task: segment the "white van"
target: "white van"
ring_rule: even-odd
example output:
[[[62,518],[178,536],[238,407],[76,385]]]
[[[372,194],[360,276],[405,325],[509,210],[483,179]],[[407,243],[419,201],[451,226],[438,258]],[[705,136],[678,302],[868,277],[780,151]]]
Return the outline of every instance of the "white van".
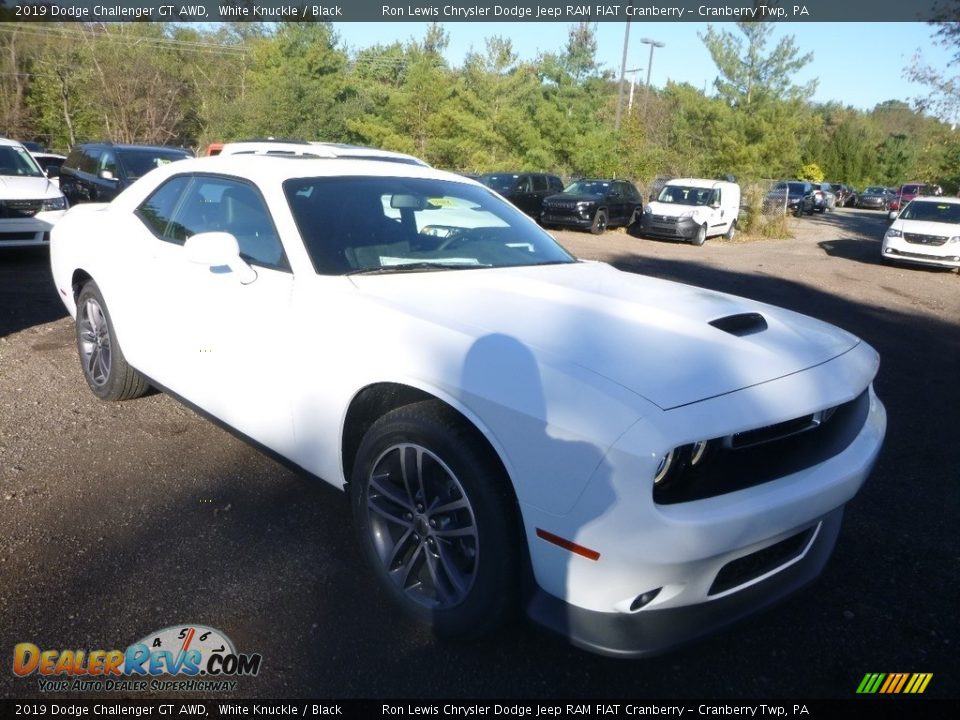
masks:
[[[696,245],[702,245],[708,237],[720,235],[729,240],[733,238],[739,213],[741,193],[739,185],[733,182],[692,178],[681,178],[668,181],[654,199],[644,207],[640,225],[640,234],[652,237],[687,240]]]

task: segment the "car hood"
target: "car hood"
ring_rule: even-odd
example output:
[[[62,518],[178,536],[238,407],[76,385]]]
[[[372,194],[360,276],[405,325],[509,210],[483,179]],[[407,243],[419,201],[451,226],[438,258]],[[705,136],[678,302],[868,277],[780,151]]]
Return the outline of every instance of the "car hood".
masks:
[[[663,409],[674,408],[789,375],[823,363],[854,348],[860,340],[842,330],[791,311],[687,285],[624,272],[602,263],[584,262],[564,265],[352,277],[362,293],[413,317],[479,338],[493,333],[511,336],[545,359],[571,363],[633,391]],[[718,321],[726,330],[709,324]]]
[[[583,194],[559,193],[547,197],[544,201],[545,205],[554,202],[596,202],[602,198],[602,196],[597,194]]]
[[[657,201],[651,201],[647,206],[652,214],[660,215],[668,217],[678,217],[692,212],[696,214],[706,214],[711,209],[706,206],[687,205],[675,203],[665,203]]]
[[[61,193],[58,187],[51,183],[47,177],[32,177],[0,175],[0,199],[7,200],[34,199],[42,199],[60,197]]]
[[[942,237],[951,237],[960,235],[960,225],[937,222],[926,221],[898,218],[890,227],[905,233],[928,235]]]

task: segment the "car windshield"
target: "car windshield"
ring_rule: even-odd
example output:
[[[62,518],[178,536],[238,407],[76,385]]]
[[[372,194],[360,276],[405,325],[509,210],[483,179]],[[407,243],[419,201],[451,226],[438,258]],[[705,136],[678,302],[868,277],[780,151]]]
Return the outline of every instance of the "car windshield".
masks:
[[[192,157],[189,153],[182,150],[172,149],[166,150],[128,149],[126,150],[118,150],[117,153],[122,163],[129,181],[134,181],[154,169],[172,162]]]
[[[512,174],[487,174],[480,177],[479,181],[488,187],[502,194],[513,191],[518,183],[519,176]]]
[[[904,185],[901,189],[901,194],[914,195],[920,193],[925,186],[923,185],[915,185]]]
[[[908,204],[899,217],[905,220],[912,220],[954,224],[960,224],[960,204],[924,201],[914,201]]]
[[[878,186],[873,186],[865,188],[864,194],[886,194],[886,188]]]
[[[577,262],[573,257],[520,211],[485,188],[452,181],[396,177],[323,177],[292,179],[284,182],[284,192],[316,272],[327,275],[445,270]]]
[[[774,186],[772,193],[778,193],[782,195],[785,189],[787,189],[789,195],[803,195],[805,191],[805,187],[804,183],[798,182],[781,182]]]
[[[564,189],[564,193],[578,195],[604,195],[610,184],[608,181],[596,180],[580,180],[572,183]]]
[[[43,173],[32,156],[23,148],[11,146],[0,146],[0,176],[15,176],[44,177]]]
[[[714,190],[710,188],[679,186],[668,185],[662,189],[657,199],[659,202],[686,205],[699,206],[708,205],[712,200],[715,194]]]

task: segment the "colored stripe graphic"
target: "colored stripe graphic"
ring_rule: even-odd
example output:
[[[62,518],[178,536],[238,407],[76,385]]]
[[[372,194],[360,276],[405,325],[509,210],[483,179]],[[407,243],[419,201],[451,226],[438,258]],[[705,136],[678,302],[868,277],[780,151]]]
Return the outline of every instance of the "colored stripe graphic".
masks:
[[[923,694],[932,678],[932,673],[866,673],[856,690],[856,694],[873,694],[877,693],[884,694]]]

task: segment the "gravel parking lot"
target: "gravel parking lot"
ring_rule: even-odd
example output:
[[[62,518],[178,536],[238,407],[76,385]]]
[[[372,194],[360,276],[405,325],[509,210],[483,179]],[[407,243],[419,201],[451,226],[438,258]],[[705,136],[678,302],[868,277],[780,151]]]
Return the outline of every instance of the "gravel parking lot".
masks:
[[[960,696],[956,667],[960,555],[957,426],[960,419],[960,277],[956,272],[880,264],[879,247],[886,222],[883,213],[846,209],[794,222],[795,239],[691,245],[637,239],[618,231],[599,236],[561,232],[556,236],[579,257],[605,260],[625,270],[669,278],[777,304],[832,322],[857,334],[880,350],[882,364],[876,387],[890,414],[887,442],[873,477],[849,506],[837,550],[821,580],[796,597],[724,633],[666,656],[644,661],[614,661],[582,652],[522,621],[489,638],[467,644],[440,643],[397,614],[369,576],[353,540],[348,505],[340,492],[287,470],[163,394],[119,404],[102,404],[88,391],[77,364],[72,328],[50,280],[46,251],[0,251],[0,647],[5,654],[21,641],[47,648],[120,649],[155,630],[181,623],[200,623],[224,630],[242,652],[263,654],[261,673],[240,681],[236,697],[705,697],[851,697],[866,672],[933,672],[927,696]],[[37,696],[37,677],[21,679],[0,671],[0,698]]]

